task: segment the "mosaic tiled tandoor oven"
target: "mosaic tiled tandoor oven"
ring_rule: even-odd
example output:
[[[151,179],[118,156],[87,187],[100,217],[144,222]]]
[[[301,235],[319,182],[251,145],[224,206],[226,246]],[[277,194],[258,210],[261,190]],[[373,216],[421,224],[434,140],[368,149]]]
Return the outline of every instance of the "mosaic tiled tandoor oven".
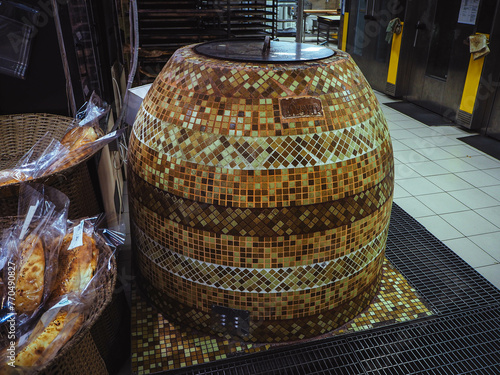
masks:
[[[139,375],[156,373],[228,358],[236,355],[245,354],[268,350],[296,343],[255,343],[232,340],[211,336],[172,324],[147,303],[141,295],[137,293],[134,286],[132,294],[132,372]],[[383,274],[378,293],[367,309],[346,324],[326,334],[310,339],[310,341],[325,339],[329,337],[363,331],[431,316],[433,314],[406,280],[386,259],[383,265]]]
[[[318,336],[341,326],[364,310],[376,294],[381,277],[392,199],[394,174],[392,148],[386,122],[372,90],[349,55],[338,51],[334,56],[320,60],[296,63],[252,63],[234,62],[198,55],[191,45],[178,50],[170,59],[150,89],[137,116],[131,135],[129,151],[129,193],[132,232],[141,289],[168,319],[204,332],[254,342],[281,342]]]

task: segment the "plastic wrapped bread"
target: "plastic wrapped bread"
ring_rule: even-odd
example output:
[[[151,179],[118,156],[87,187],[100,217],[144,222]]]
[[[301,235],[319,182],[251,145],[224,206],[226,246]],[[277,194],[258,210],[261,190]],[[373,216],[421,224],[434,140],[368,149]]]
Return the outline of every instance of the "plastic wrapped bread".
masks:
[[[22,241],[19,248],[20,260],[19,262],[20,266],[16,283],[15,308],[16,312],[20,314],[32,314],[40,305],[44,296],[45,274],[45,253],[42,240],[37,234],[30,234]]]
[[[27,343],[24,347],[16,356],[14,364],[17,366],[27,367],[31,367],[46,361],[48,357],[52,357],[69,341],[82,325],[84,318],[83,314],[76,312],[59,311],[53,319],[45,323],[43,315],[33,332],[28,339]],[[52,311],[49,310],[45,315]]]
[[[98,249],[93,237],[84,232],[77,233],[77,226],[75,229],[64,237],[61,248],[59,252],[58,265],[58,271],[55,282],[55,288],[51,294],[51,299],[55,299],[68,294],[73,293],[81,294],[90,282],[96,271],[98,256]],[[81,245],[75,246],[74,236],[81,236]]]

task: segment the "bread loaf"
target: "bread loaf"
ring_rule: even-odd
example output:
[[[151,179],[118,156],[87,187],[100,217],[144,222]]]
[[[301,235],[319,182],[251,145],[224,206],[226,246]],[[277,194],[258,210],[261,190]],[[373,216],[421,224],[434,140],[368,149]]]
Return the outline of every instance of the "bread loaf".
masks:
[[[73,233],[68,233],[63,240],[59,254],[58,263],[58,270],[55,282],[55,287],[51,294],[51,299],[57,298],[72,292],[81,293],[88,284],[94,275],[97,266],[98,250],[94,239],[90,236],[83,232],[82,240],[84,245],[69,249],[73,237]]]
[[[101,133],[100,129],[96,130],[91,126],[78,126],[66,133],[60,143],[67,148],[69,152],[57,160],[49,169],[46,173],[48,174],[63,170],[79,163],[94,153],[95,151],[91,144],[99,138]]]
[[[43,298],[45,277],[45,255],[42,241],[36,234],[29,234],[21,243],[19,249],[21,267],[19,268],[16,284],[15,309],[17,313],[30,313],[36,310]]]
[[[66,133],[62,139],[61,144],[65,146],[70,150],[74,150],[84,145],[92,142],[98,139],[99,136],[94,127],[90,126],[77,126]]]
[[[81,326],[83,321],[83,314],[73,313],[69,314],[64,311],[58,313],[54,319],[45,327],[45,329],[17,354],[14,363],[17,366],[33,366],[43,357],[50,345],[57,345],[55,347],[50,348],[52,353],[55,353],[63,347]],[[64,328],[68,326],[68,324],[72,324],[72,326],[63,331]],[[53,341],[57,339],[57,343]],[[41,321],[37,324],[42,324]]]
[[[13,183],[17,183],[21,181],[25,181],[28,177],[22,172],[17,170],[11,169],[8,169],[0,171],[0,186],[3,186],[8,185]]]

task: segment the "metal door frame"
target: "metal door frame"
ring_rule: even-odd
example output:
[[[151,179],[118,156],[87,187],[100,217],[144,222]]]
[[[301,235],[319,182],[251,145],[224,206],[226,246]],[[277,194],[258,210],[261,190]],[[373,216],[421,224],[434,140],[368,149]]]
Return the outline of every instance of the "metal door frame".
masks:
[[[359,0],[352,0],[345,5],[349,11],[349,16],[347,46],[346,50],[357,63],[367,78],[373,88],[382,92],[385,91],[387,83],[387,75],[389,68],[391,45],[385,41],[386,29],[388,22],[392,19],[404,13],[404,8],[397,0],[366,0],[365,12],[364,15],[359,10]],[[362,55],[355,53],[358,41],[361,45]],[[363,17],[363,25],[362,30],[358,28],[359,17]],[[378,60],[381,50],[383,55],[385,54],[386,61]],[[386,47],[383,51],[380,49]]]

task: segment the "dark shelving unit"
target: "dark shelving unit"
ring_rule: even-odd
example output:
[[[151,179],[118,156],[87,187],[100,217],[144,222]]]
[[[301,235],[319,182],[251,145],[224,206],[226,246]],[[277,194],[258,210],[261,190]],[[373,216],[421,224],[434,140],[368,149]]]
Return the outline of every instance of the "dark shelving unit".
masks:
[[[186,45],[214,40],[241,38],[262,39],[268,36],[275,39],[277,26],[277,0],[177,0],[171,1],[157,0],[138,1],[139,37],[140,51],[139,55],[138,84],[144,84],[153,81],[168,59],[178,48]]]

